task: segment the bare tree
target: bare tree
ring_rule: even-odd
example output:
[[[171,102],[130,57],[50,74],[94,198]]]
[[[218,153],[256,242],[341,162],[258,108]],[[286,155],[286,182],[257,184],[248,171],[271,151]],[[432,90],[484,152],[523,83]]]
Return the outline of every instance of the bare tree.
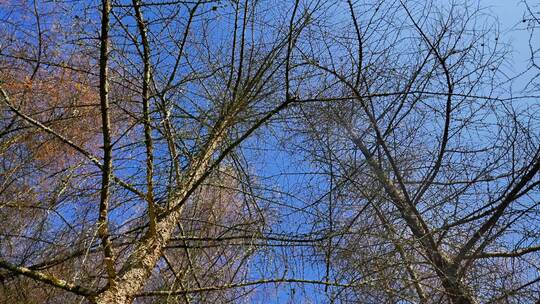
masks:
[[[0,116],[0,299],[5,302],[176,303],[276,302],[385,303],[521,303],[537,301],[540,278],[538,274],[538,179],[540,148],[535,76],[521,74],[531,81],[522,92],[514,86],[516,79],[504,73],[511,53],[495,21],[475,3],[378,0],[358,1],[178,1],[108,0],[85,2],[37,1],[0,3]],[[535,7],[525,4],[531,30],[537,26]],[[536,50],[531,39],[531,72],[535,66]]]
[[[4,232],[6,245],[27,235],[34,241],[29,244],[14,244],[12,249],[2,253],[1,266],[13,275],[22,275],[98,303],[129,303],[146,288],[182,288],[186,303],[192,299],[184,293],[192,289],[220,290],[220,286],[242,281],[246,274],[244,269],[252,251],[249,244],[237,248],[192,245],[190,241],[203,240],[207,243],[236,231],[255,231],[264,225],[265,213],[255,201],[254,213],[243,212],[254,201],[242,196],[241,181],[247,172],[241,172],[235,151],[241,143],[276,114],[293,103],[280,84],[294,39],[307,23],[307,11],[275,21],[263,12],[272,8],[250,1],[221,4],[217,1],[186,1],[146,3],[138,0],[128,3],[104,0],[96,6],[83,4],[70,10],[61,4],[35,2],[33,7],[5,5],[6,18],[17,14],[17,22],[10,23],[4,34],[14,42],[2,52],[3,63],[22,67],[5,69],[16,74],[13,79],[5,79],[1,89],[3,108],[8,124],[4,135],[6,146],[5,161],[14,156],[8,150],[25,149],[26,153],[35,153],[25,140],[9,142],[21,132],[34,132],[60,149],[75,153],[68,166],[51,165],[52,175],[43,170],[36,172],[37,177],[62,189],[37,189],[36,197],[13,202],[17,177],[6,175],[3,205],[8,206],[6,216],[14,212],[9,208],[43,208],[41,224],[31,228],[22,224],[16,233]],[[84,85],[94,92],[92,104],[86,105],[100,116],[101,124],[82,125],[75,107],[52,89],[37,88],[36,84],[50,74],[67,72],[89,80]],[[75,138],[81,136],[87,128],[98,145],[93,147]],[[41,200],[54,194],[64,201],[42,206]],[[37,39],[28,53],[19,53],[20,44]],[[22,165],[35,166],[38,158],[30,154]],[[34,37],[24,28],[31,23],[37,27],[38,36]],[[44,97],[54,99],[58,103],[52,104],[33,94],[32,88]],[[59,151],[51,151],[47,161],[62,157]],[[15,88],[17,81],[29,81],[28,88]],[[66,221],[58,225],[50,211]],[[88,64],[82,67],[74,58],[80,56]],[[20,251],[31,250],[32,256],[19,256]],[[23,19],[32,15],[36,18],[34,24]],[[21,186],[17,193],[25,194],[30,190]],[[84,218],[78,214],[80,208],[86,209]],[[12,168],[19,174],[24,174],[24,169]],[[60,235],[57,239],[50,239],[50,233]],[[38,102],[46,103],[41,110]]]
[[[333,253],[326,263],[340,264],[335,274],[373,278],[378,282],[374,290],[371,286],[359,287],[355,295],[385,302],[397,301],[469,303],[510,301],[527,302],[534,299],[539,275],[533,270],[538,253],[537,224],[537,174],[540,169],[538,131],[535,116],[538,106],[535,101],[515,96],[501,68],[507,53],[488,17],[466,3],[439,6],[396,1],[375,1],[371,4],[348,1],[350,21],[338,32],[322,24],[318,33],[323,33],[323,42],[311,43],[311,52],[303,52],[299,61],[308,66],[318,84],[317,90],[299,88],[302,97],[315,103],[302,108],[304,135],[318,143],[309,152],[325,171],[331,181],[327,196],[333,196],[334,213],[352,204],[358,207],[342,221],[340,233],[351,233],[338,239],[344,249],[330,244]],[[338,230],[330,212],[329,229]]]

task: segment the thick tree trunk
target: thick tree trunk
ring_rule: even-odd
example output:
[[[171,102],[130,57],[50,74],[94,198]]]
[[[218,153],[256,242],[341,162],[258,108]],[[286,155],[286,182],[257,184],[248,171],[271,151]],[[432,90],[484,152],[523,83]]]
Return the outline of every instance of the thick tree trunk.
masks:
[[[359,149],[366,158],[366,160],[372,171],[381,183],[394,204],[407,224],[412,233],[417,239],[424,250],[427,256],[442,284],[448,297],[453,304],[473,304],[477,303],[467,288],[461,282],[457,275],[456,267],[451,262],[439,248],[436,243],[427,225],[424,221],[416,207],[399,188],[386,174],[379,163],[373,157],[369,150],[362,141],[351,128],[347,124],[342,122],[342,124],[346,129],[349,134],[352,141]]]
[[[118,275],[117,279],[111,287],[92,299],[95,304],[127,304],[132,303],[136,295],[146,284],[155,266],[162,255],[163,250],[171,238],[183,209],[183,205],[193,191],[207,175],[211,168],[210,161],[214,153],[224,138],[225,134],[224,130],[228,125],[228,120],[225,118],[216,124],[215,131],[198,160],[194,160],[192,169],[190,173],[186,175],[186,182],[179,188],[183,190],[180,191],[171,203],[172,209],[168,213],[157,222],[155,232],[150,228],[138,243],[136,248],[131,254]]]
[[[432,262],[436,269],[437,274],[441,281],[445,291],[448,298],[452,304],[476,304],[478,303],[471,293],[469,288],[467,286],[463,285],[460,279],[457,275],[457,270],[455,266],[445,258],[437,251],[436,256],[439,257]]]
[[[119,276],[119,278],[114,287],[106,290],[94,299],[95,304],[123,304],[132,303],[136,294],[143,288],[150,276],[152,271],[160,258],[164,247],[171,237],[173,231],[176,226],[178,211],[162,220],[157,224],[156,234],[152,235],[148,231],[144,239],[135,250],[130,257]]]

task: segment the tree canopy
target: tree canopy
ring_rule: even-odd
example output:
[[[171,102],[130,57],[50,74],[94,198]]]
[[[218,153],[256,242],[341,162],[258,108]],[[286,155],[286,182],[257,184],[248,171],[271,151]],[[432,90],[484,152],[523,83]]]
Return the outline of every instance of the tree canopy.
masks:
[[[540,132],[539,49],[540,5],[515,1],[524,14],[513,29],[531,37],[518,56],[508,34],[484,4],[490,1],[320,0],[265,1],[251,0],[176,0],[24,1],[0,0],[0,302],[7,303],[528,303],[540,302]],[[513,66],[517,60],[528,62],[523,68]]]

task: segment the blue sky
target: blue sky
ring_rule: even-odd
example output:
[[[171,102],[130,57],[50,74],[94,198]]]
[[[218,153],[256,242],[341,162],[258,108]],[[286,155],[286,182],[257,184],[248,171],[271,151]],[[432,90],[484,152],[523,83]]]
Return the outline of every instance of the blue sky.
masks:
[[[526,8],[522,0],[484,0],[480,3],[486,7],[487,7],[487,12],[492,14],[500,23],[500,30],[502,41],[508,43],[511,47],[513,53],[511,57],[512,66],[508,69],[514,73],[522,72],[527,66],[529,55],[529,48],[528,43],[530,34],[527,30],[527,22],[523,22],[524,15]],[[531,4],[536,1],[530,1]]]
[[[522,22],[525,8],[521,0],[480,0],[480,5],[485,8],[484,12],[489,14],[498,19],[500,23],[500,36],[503,43],[508,43],[513,52],[507,67],[508,76],[513,76],[526,68],[528,62],[529,50],[528,45],[529,33],[526,29],[527,23]],[[293,174],[310,170],[306,164],[301,162],[301,156],[297,159],[285,153],[278,153],[274,150],[272,159],[260,159],[260,163],[252,164],[253,168],[265,167],[263,175],[267,176],[282,173],[288,173],[288,175],[274,179],[276,183],[283,187],[286,191],[294,193],[294,188],[306,181],[307,177],[300,177]],[[291,302],[306,303],[310,297],[316,302],[324,302],[325,298],[323,294],[315,292],[323,289],[319,287],[307,286],[302,289],[298,284],[282,284],[275,299],[261,298],[254,297],[256,303],[286,303]],[[310,279],[322,279],[324,274],[319,267],[309,267],[308,263],[295,263],[294,258],[289,261],[297,272],[291,273],[290,277]],[[310,228],[310,224],[302,225],[302,214],[297,214],[284,219],[283,230],[288,230],[287,221],[291,221],[291,230],[300,229],[299,233],[309,231],[302,231],[303,226]],[[322,191],[326,186],[320,177],[309,177],[311,184],[319,187],[316,192]],[[270,139],[265,139],[267,145],[272,145],[275,150],[277,144]],[[524,86],[524,82],[519,79],[515,82],[515,86]],[[283,198],[293,205],[301,202],[296,202],[291,198]],[[269,291],[274,289],[274,285],[268,285],[264,287]],[[295,298],[292,299],[291,288],[295,288]],[[250,143],[257,145],[257,140],[253,139]],[[290,213],[291,209],[283,212]],[[303,271],[297,268],[304,267]]]
[[[514,76],[526,69],[529,58],[529,48],[528,43],[530,34],[527,30],[527,23],[522,21],[525,11],[525,6],[521,0],[480,0],[479,4],[484,13],[497,20],[499,24],[499,43],[507,44],[511,53],[508,57],[508,64],[503,67],[504,71],[509,78]],[[311,303],[310,300],[317,303],[328,301],[324,295],[323,288],[312,286],[295,286],[295,284],[283,284],[277,293],[275,298],[269,299],[267,294],[263,298],[256,297],[252,300],[257,303]],[[292,156],[282,155],[278,153],[269,163],[259,164],[265,167],[264,174],[268,175],[280,173],[289,173],[302,171],[305,169],[293,162]],[[308,279],[322,279],[324,275],[321,268],[304,263],[299,267],[304,267],[303,278]],[[289,187],[294,188],[290,183],[294,176],[290,176],[275,180],[284,184],[281,186],[285,188]],[[515,89],[519,90],[525,85],[524,81],[525,77],[520,77],[512,82]],[[300,221],[292,222],[294,228],[302,226]],[[296,292],[295,298],[293,301],[291,292],[293,287]],[[271,291],[275,286],[265,286],[266,290]],[[326,186],[322,185],[319,187],[323,188]],[[294,264],[294,260],[289,262]],[[303,276],[299,272],[297,275]]]

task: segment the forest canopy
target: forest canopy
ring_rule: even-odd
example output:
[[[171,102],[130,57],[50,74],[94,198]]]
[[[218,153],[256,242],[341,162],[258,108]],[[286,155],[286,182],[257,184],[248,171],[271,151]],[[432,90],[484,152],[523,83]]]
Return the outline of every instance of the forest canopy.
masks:
[[[0,303],[408,303],[540,303],[540,5],[532,1],[512,1],[521,14],[519,20],[501,20],[490,10],[491,1],[343,0],[91,0],[0,0]],[[513,44],[512,34],[526,35],[523,45]],[[508,31],[502,21],[513,24]]]

